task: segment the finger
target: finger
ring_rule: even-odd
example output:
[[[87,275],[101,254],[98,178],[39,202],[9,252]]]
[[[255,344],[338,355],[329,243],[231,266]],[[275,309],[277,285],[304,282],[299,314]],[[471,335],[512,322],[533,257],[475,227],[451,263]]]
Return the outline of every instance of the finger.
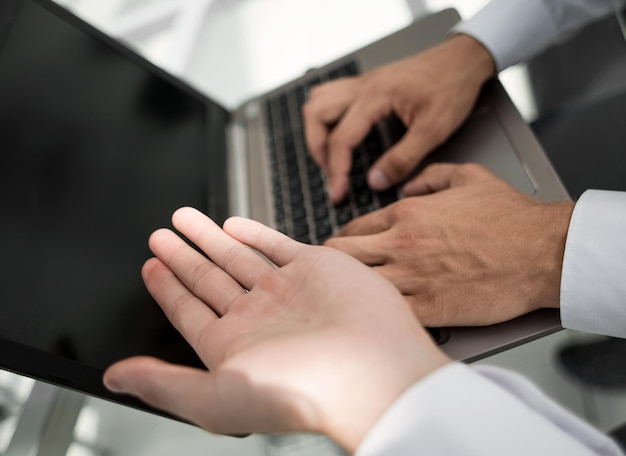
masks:
[[[379,266],[386,263],[387,255],[386,251],[377,246],[377,236],[351,236],[349,237],[335,237],[327,240],[324,245],[334,248],[350,255],[368,266]]]
[[[270,265],[256,253],[226,233],[207,216],[192,208],[181,208],[173,214],[172,221],[175,227],[207,254],[212,261],[225,271],[245,288],[250,289],[256,281],[259,275],[273,269]]]
[[[376,123],[391,114],[391,106],[386,100],[379,98],[373,100],[366,97],[361,97],[350,106],[340,121],[330,134],[328,142],[327,174],[330,200],[338,204],[346,194],[348,186],[348,177],[352,163],[352,152],[354,148],[361,144]]]
[[[424,195],[444,190],[450,187],[454,175],[460,165],[444,163],[436,163],[427,167],[413,179],[404,185],[401,192],[406,196]]]
[[[107,369],[104,374],[103,382],[111,392],[131,394],[153,407],[192,422],[213,433],[235,435],[259,433],[293,432],[302,431],[302,427],[297,424],[286,408],[275,406],[281,402],[286,402],[284,391],[280,392],[265,391],[259,395],[254,389],[259,387],[252,382],[250,378],[242,373],[224,371],[208,372],[190,367],[171,364],[154,358],[144,357],[135,357],[118,362]]]
[[[405,185],[402,190],[405,196],[412,196],[433,193],[447,189],[454,186],[459,186],[486,179],[490,176],[495,177],[487,169],[480,165],[476,164],[459,164],[437,163],[428,166],[419,174]]]
[[[419,130],[415,128],[409,131],[392,147],[379,158],[372,166],[368,174],[368,184],[374,191],[383,191],[401,182],[408,177],[417,166],[438,144],[431,139],[429,135],[422,134]]]
[[[327,123],[315,119],[311,119],[309,115],[305,119],[305,140],[308,151],[314,162],[324,171],[327,169],[327,140],[330,130],[330,128]]]
[[[305,130],[305,141],[310,154],[319,166],[323,169],[327,169],[327,143],[328,135],[332,125],[336,124],[353,100],[355,91],[355,83],[354,78],[345,78],[314,87],[311,91],[310,99],[302,108]]]
[[[391,214],[389,208],[392,206],[387,206],[387,207],[368,213],[353,220],[341,228],[337,235],[338,237],[351,236],[360,236],[380,233],[390,228],[392,224]]]
[[[197,297],[216,311],[219,316],[223,316],[235,300],[246,293],[243,287],[234,279],[219,267],[198,252],[170,230],[162,229],[152,234],[149,241],[150,247],[153,252],[167,267],[180,283],[180,287],[172,288],[181,295],[174,300],[163,301],[166,306],[179,306],[184,298],[183,292],[189,291],[193,296]],[[145,273],[152,272],[147,267],[152,266],[146,262]],[[163,302],[154,297],[163,307]],[[157,281],[155,285],[161,285]]]
[[[150,293],[159,304],[170,321],[192,346],[206,326],[214,319],[225,314],[234,302],[246,293],[242,286],[225,272],[187,245],[173,233],[166,230],[161,230],[151,236],[151,244],[162,245],[168,243],[170,247],[165,246],[153,247],[154,251],[165,259],[154,258],[147,261],[142,269],[142,277]]]
[[[216,398],[215,386],[211,374],[205,371],[185,366],[171,364],[153,358],[143,357],[137,357],[124,360],[113,365],[105,371],[103,381],[106,387],[113,392],[129,394],[138,398],[153,407],[198,424],[219,433],[218,425],[221,411],[218,406],[227,402]]]
[[[310,246],[300,243],[279,232],[272,229],[258,222],[240,217],[230,217],[224,224],[224,231],[238,241],[255,249],[264,255],[277,266],[281,267],[289,263],[294,260],[296,256]]]
[[[148,290],[163,310],[168,319],[184,338],[193,346],[205,329],[218,319],[219,311],[214,311],[212,307],[207,306],[206,302],[195,295],[182,283],[166,265],[156,258],[152,258],[145,263],[142,269],[142,276]],[[225,290],[216,283],[213,283],[215,294],[224,293]],[[220,302],[220,297],[211,297],[212,302]]]

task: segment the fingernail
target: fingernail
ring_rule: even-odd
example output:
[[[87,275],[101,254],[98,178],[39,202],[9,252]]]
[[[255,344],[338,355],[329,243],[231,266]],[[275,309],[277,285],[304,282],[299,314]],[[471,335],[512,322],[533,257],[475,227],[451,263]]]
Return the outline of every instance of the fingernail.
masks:
[[[331,185],[327,185],[326,188],[327,193],[328,197],[331,201],[335,201],[335,200],[337,193],[333,188]]]
[[[368,184],[372,190],[380,191],[387,190],[391,185],[382,171],[378,169],[371,169],[368,175]]]
[[[104,382],[105,387],[112,392],[117,393],[123,393],[125,392],[124,388],[116,381],[111,379],[106,378]]]

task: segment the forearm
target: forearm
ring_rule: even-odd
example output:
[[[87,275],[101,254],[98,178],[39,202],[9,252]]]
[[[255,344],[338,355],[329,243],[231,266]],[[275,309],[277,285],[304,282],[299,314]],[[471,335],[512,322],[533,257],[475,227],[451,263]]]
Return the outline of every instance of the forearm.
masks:
[[[604,455],[621,455],[620,451],[611,440],[551,401],[529,382],[518,375],[497,368],[485,367],[473,369],[458,363],[440,369],[408,390],[387,412],[364,440],[356,453],[358,456],[418,454],[523,455],[533,454]]]
[[[613,0],[567,0],[557,1],[535,0],[493,0],[467,21],[461,23],[453,29],[453,33],[462,33],[473,37],[485,46],[494,58],[498,71],[528,59],[550,46],[564,40],[588,23],[610,14],[614,9]]]

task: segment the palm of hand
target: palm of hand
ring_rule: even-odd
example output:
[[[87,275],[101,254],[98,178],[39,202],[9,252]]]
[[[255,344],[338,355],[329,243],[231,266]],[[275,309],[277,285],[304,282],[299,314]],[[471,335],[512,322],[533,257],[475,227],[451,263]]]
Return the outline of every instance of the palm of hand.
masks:
[[[159,407],[189,419],[214,432],[230,433],[304,431],[325,432],[347,448],[353,446],[402,390],[445,360],[413,317],[394,286],[352,258],[328,248],[305,246],[250,221],[237,220],[226,223],[227,234],[195,211],[186,210],[174,216],[174,225],[204,251],[214,263],[195,251],[170,231],[159,231],[151,237],[151,248],[157,257],[147,262],[143,272],[146,285],[174,325],[194,348],[209,369],[209,373],[144,359],[123,361],[108,371],[109,383],[125,383],[124,389]],[[280,267],[276,269],[243,244],[259,249]],[[397,367],[378,373],[372,368],[387,364]],[[416,358],[429,361],[414,364]],[[386,317],[381,320],[381,307]],[[163,384],[169,377],[171,384]]]

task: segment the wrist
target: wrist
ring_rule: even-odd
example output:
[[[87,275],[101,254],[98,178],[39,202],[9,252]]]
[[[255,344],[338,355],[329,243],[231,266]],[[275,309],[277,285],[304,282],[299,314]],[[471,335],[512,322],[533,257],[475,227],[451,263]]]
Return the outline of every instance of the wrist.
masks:
[[[343,399],[335,404],[338,408],[331,413],[320,416],[326,416],[320,429],[322,433],[341,446],[349,454],[353,454],[357,450],[361,443],[394,403],[411,387],[442,367],[453,361],[429,341],[426,345],[422,339],[415,346],[397,350],[405,353],[400,356],[394,356],[382,365],[377,366],[378,373],[371,372],[369,379],[365,377],[349,391],[344,392]]]
[[[543,264],[543,289],[538,297],[537,308],[543,307],[560,308],[560,292],[561,278],[566,240],[570,221],[574,207],[574,202],[555,202],[545,204],[545,208],[547,215],[545,221],[545,234],[544,238],[545,248],[545,252]]]
[[[459,33],[453,35],[445,41],[442,46],[448,46],[455,55],[454,57],[459,64],[463,66],[463,70],[471,74],[477,83],[481,85],[496,75],[496,66],[493,57],[484,45],[474,38],[465,34]]]

